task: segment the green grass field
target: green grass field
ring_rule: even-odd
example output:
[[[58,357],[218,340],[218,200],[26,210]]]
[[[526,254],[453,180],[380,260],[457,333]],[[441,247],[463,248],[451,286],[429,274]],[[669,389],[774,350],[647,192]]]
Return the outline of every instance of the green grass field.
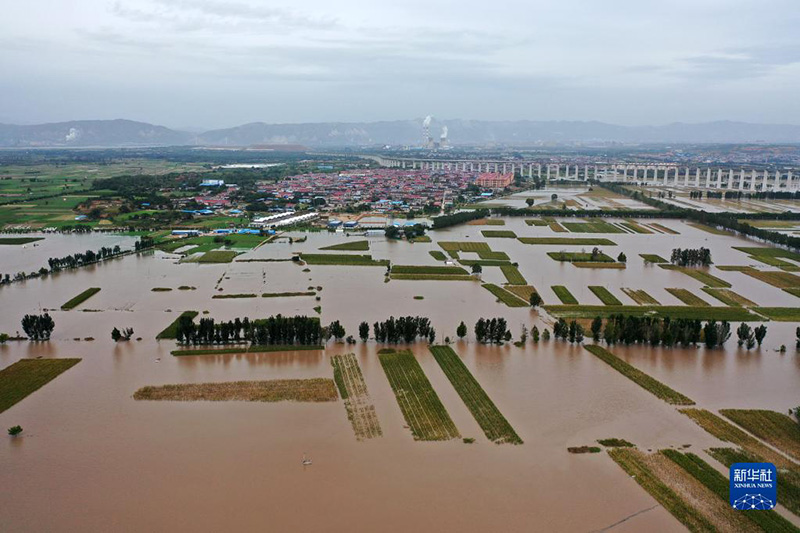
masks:
[[[657,397],[673,405],[694,405],[695,402],[626,362],[604,348],[598,345],[585,345],[584,348],[632,381]]]
[[[418,265],[393,265],[391,271],[391,275],[402,274],[419,274],[444,276],[453,275],[466,275],[469,273],[464,269],[458,266]]]
[[[96,287],[87,289],[78,295],[74,297],[65,303],[61,306],[61,310],[70,310],[76,307],[87,300],[94,295],[102,289]]]
[[[461,436],[455,425],[415,357],[410,351],[405,350],[389,353],[379,353],[378,358],[394,393],[399,406],[415,440],[436,441],[455,439]]]
[[[497,444],[505,443],[522,444],[523,442],[473,375],[462,361],[456,352],[448,346],[430,346],[429,349],[451,383],[484,432],[487,438]]]
[[[523,300],[514,294],[494,284],[486,283],[482,285],[482,286],[494,295],[503,303],[509,307],[529,307],[529,303]]]
[[[800,308],[772,307],[753,307],[752,310],[772,320],[783,322],[800,322]]]
[[[82,360],[78,358],[63,359],[22,359],[16,362],[0,371],[0,414],[48,383]]]
[[[572,295],[568,289],[564,286],[556,285],[558,286],[551,286],[551,288],[563,304],[572,305],[577,305],[578,303],[577,299]]]
[[[765,264],[782,268],[795,269],[799,268],[797,262],[800,262],[800,253],[794,252],[779,248],[765,247],[733,247],[733,249],[746,253],[750,258]],[[794,262],[785,261],[781,259],[789,259]]]
[[[301,257],[303,261],[310,265],[339,266],[381,266],[385,267],[389,265],[388,260],[374,260],[371,255],[337,254],[312,254],[302,253]]]
[[[589,286],[590,291],[594,293],[601,301],[604,305],[613,306],[621,306],[622,302],[617,298],[606,288],[602,286]]]
[[[429,253],[435,260],[444,262],[447,258],[444,253],[438,250],[431,250],[433,251],[429,251]]]
[[[339,244],[333,245],[328,246],[320,248],[320,250],[341,251],[365,251],[369,250],[369,242],[366,240],[360,240],[356,241],[351,241]]]

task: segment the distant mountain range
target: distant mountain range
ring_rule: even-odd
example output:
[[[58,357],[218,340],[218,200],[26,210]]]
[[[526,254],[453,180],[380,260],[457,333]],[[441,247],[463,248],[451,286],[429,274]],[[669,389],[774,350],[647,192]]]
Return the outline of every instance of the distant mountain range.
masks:
[[[63,122],[37,125],[14,125],[0,124],[0,147],[111,147],[134,146],[181,146],[185,145],[245,147],[256,145],[301,145],[318,148],[387,145],[418,145],[422,143],[422,120],[392,121],[361,123],[332,123],[276,124],[252,123],[230,128],[193,133],[135,121],[118,119]],[[724,121],[691,124],[675,123],[669,125],[628,127],[593,121],[502,121],[434,120],[430,126],[431,135],[438,140],[443,128],[447,128],[449,142],[454,145],[534,145],[540,143],[586,143],[605,142],[640,143],[800,143],[800,126],[760,124]]]

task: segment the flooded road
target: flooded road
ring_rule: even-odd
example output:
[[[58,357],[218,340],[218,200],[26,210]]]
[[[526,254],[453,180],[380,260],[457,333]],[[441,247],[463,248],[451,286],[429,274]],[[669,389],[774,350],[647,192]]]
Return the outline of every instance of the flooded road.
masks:
[[[410,529],[452,531],[593,531],[655,506],[655,501],[604,454],[570,455],[566,447],[588,445],[604,437],[626,438],[645,450],[690,444],[697,450],[720,444],[674,408],[634,384],[582,348],[553,340],[523,347],[479,345],[471,330],[479,317],[505,316],[516,341],[522,324],[550,328],[551,318],[526,308],[509,309],[474,281],[384,281],[384,267],[302,266],[289,262],[239,262],[209,265],[176,263],[177,256],[155,251],[0,288],[0,332],[16,333],[22,315],[49,308],[57,326],[50,343],[11,342],[0,348],[0,368],[26,357],[81,357],[84,361],[0,415],[0,427],[23,425],[23,438],[0,440],[0,482],[4,487],[2,525],[10,531],[198,530],[405,531]],[[456,351],[525,443],[520,446],[490,444],[423,342],[412,349],[461,434],[477,441],[414,442],[377,357],[375,341],[349,346],[330,342],[324,352],[172,357],[175,342],[154,337],[183,310],[195,310],[217,319],[315,313],[319,304],[323,325],[337,319],[355,336],[359,322],[404,315],[429,316],[441,343],[463,319],[471,331],[466,340],[453,343]],[[524,245],[515,239],[483,238],[481,229],[505,229],[522,236],[588,237],[592,234],[555,234],[547,227],[530,227],[521,219],[506,219],[506,226],[461,226],[431,233],[434,243],[387,242],[382,236],[366,236],[373,257],[411,265],[441,265],[427,252],[440,249],[435,241],[487,241],[493,250],[506,252],[547,303],[559,303],[550,285],[565,285],[581,303],[601,304],[588,285],[604,285],[625,304],[634,304],[620,288],[644,289],[664,305],[681,305],[665,288],[684,287],[714,305],[721,304],[699,290],[702,284],[686,275],[642,263],[639,252],[669,257],[672,248],[707,246],[717,265],[758,264],[730,246],[756,246],[749,240],[709,234],[674,220],[658,220],[681,235],[602,234],[619,245],[600,247],[615,258],[623,250],[629,259],[626,270],[581,269],[549,259],[546,252],[580,247]],[[800,358],[794,352],[794,324],[770,322],[763,348],[747,352],[736,347],[735,336],[720,350],[615,346],[616,354],[707,408],[754,407],[781,411],[799,404]],[[316,404],[292,403],[136,402],[132,393],[144,385],[286,378],[331,377],[330,355],[355,352],[383,430],[383,437],[357,442],[341,401]],[[48,234],[36,256],[12,246],[0,250],[0,272],[39,269],[48,257],[116,244],[130,248],[131,238],[104,236],[69,237]],[[798,298],[743,274],[712,269],[711,274],[731,282],[733,290],[761,305],[797,306]],[[266,244],[238,259],[284,258],[349,239],[327,233],[309,233],[307,242]],[[684,527],[659,506],[616,526],[613,531],[681,531]],[[313,297],[211,299],[216,294],[304,291],[319,286],[320,302]],[[63,303],[90,286],[103,289],[72,312],[58,310]],[[113,327],[133,327],[140,340],[114,344],[109,334]],[[485,266],[482,280],[500,284],[506,280],[498,268]],[[304,452],[314,459],[311,467],[300,465]],[[784,355],[773,351],[783,343],[790,349]],[[151,292],[153,287],[170,287],[171,292]]]

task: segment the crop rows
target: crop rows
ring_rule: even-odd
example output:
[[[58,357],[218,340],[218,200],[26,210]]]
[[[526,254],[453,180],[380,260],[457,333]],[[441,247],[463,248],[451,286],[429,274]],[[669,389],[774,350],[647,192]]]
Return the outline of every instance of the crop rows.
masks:
[[[473,416],[489,439],[498,444],[503,443],[522,444],[522,440],[516,433],[513,428],[488,396],[484,390],[458,356],[449,346],[431,346],[430,351]]]
[[[353,427],[357,440],[380,437],[382,432],[375,409],[368,392],[360,367],[354,354],[333,355],[330,360],[334,370],[334,380],[344,401],[347,415]]]
[[[415,440],[432,441],[448,440],[460,437],[459,432],[413,354],[409,351],[400,351],[391,353],[379,353],[379,359],[396,398],[399,406]]]

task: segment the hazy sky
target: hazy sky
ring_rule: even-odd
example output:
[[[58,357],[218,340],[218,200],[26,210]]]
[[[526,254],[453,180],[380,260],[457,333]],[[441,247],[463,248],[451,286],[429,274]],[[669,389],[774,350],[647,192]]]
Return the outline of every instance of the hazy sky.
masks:
[[[498,0],[492,1],[456,0],[327,0],[26,0],[3,3],[0,20],[0,122],[29,123],[91,118],[127,118],[178,127],[226,127],[248,122],[370,121],[414,118],[431,114],[443,118],[565,120],[597,120],[632,125],[725,119],[800,125],[800,0]]]

